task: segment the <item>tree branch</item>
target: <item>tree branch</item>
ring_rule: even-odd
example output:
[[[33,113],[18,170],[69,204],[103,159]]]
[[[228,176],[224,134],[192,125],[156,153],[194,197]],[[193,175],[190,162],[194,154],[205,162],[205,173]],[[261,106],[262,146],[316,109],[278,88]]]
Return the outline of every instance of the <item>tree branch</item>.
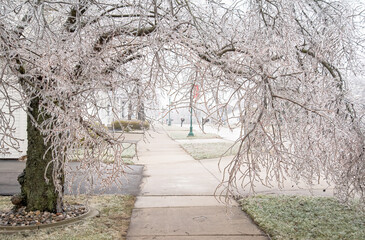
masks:
[[[118,28],[114,30],[105,33],[100,36],[94,45],[93,49],[97,52],[100,52],[105,44],[112,40],[114,37],[119,36],[123,34],[125,34],[129,36],[139,37],[148,35],[155,31],[156,27],[155,25],[154,25],[150,27],[140,28],[131,29],[123,28]]]
[[[69,32],[75,32],[77,28],[77,17],[78,17],[86,12],[87,8],[88,10],[87,2],[83,1],[80,2],[80,3],[75,6],[71,8],[70,14],[65,23],[66,30]]]
[[[339,70],[330,63],[322,59],[319,59],[314,52],[304,49],[298,49],[298,46],[297,49],[298,50],[302,53],[306,54],[316,59],[326,68],[333,78],[338,79],[339,81],[339,85],[340,90],[343,90],[343,87],[344,81],[341,74]]]

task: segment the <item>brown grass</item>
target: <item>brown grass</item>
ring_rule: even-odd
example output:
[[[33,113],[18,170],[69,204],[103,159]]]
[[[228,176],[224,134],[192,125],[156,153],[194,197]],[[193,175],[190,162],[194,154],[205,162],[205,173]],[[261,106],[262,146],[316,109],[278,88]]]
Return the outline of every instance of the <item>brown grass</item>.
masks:
[[[10,235],[0,234],[0,239],[8,240],[37,239],[44,240],[49,239],[56,240],[77,240],[88,239],[92,240],[107,239],[126,239],[127,231],[130,223],[130,219],[134,205],[135,197],[131,196],[117,195],[103,195],[87,197],[82,195],[75,198],[66,195],[66,201],[70,203],[83,203],[87,200],[90,206],[100,211],[100,216],[91,219],[87,219],[75,224],[65,226],[56,228],[50,228],[37,231],[28,231]],[[10,197],[0,197],[0,209],[7,209],[11,208]]]

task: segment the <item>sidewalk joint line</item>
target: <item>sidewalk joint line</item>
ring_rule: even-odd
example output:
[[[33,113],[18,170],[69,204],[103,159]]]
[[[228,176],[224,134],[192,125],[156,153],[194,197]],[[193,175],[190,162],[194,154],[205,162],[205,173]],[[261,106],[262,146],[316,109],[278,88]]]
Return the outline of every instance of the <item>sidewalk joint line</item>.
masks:
[[[131,237],[169,237],[192,237],[196,236],[203,237],[212,237],[216,236],[223,237],[228,236],[226,237],[239,236],[250,236],[254,237],[263,236],[267,236],[267,235],[263,233],[261,234],[247,234],[244,233],[240,234],[192,234],[174,235],[170,234],[162,235],[158,234],[142,235],[131,235],[127,237]]]

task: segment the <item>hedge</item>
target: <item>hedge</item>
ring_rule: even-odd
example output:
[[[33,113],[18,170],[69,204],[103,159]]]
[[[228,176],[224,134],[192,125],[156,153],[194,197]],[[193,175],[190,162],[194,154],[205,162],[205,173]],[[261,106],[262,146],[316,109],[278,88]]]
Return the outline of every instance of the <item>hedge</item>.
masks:
[[[149,122],[148,121],[134,120],[119,120],[121,121],[116,121],[112,122],[112,129],[117,130],[129,131],[134,130],[148,130],[150,126]]]

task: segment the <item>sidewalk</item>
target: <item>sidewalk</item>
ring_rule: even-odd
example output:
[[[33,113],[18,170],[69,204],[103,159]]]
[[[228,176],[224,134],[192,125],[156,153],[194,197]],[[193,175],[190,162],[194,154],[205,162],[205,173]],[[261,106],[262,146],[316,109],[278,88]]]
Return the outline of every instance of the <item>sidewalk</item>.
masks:
[[[170,139],[164,131],[150,133],[149,142],[140,142],[138,146],[139,150],[139,159],[138,164],[145,164],[145,169],[143,183],[141,187],[141,194],[137,198],[128,233],[127,239],[133,240],[146,239],[171,240],[175,239],[180,240],[209,240],[228,239],[259,240],[268,239],[265,235],[236,204],[229,207],[217,201],[213,195],[216,188],[220,181],[217,176],[210,171],[199,161],[195,160],[182,149],[177,142]]]
[[[255,193],[260,194],[274,194],[297,195],[313,196],[332,197],[334,196],[334,185],[329,185],[323,178],[321,182],[314,182],[312,186],[309,186],[305,181],[293,182],[289,176],[287,176],[281,189],[278,187],[278,183],[272,179],[272,186],[268,187],[259,182],[255,182]],[[204,139],[192,139],[176,140],[179,144],[192,143],[190,144],[208,143],[226,143],[228,142],[233,144],[239,136],[240,129],[230,130],[226,127],[222,127],[219,131],[208,124],[205,128],[207,133],[211,133],[219,135],[222,138]],[[198,161],[202,165],[220,181],[223,179],[223,175],[224,167],[228,165],[232,159],[232,155],[227,157],[208,159],[203,159]],[[234,190],[234,194],[240,196],[246,196],[250,194],[247,186],[245,189],[241,188]],[[194,131],[200,133],[202,132],[197,125],[193,125]],[[264,180],[265,176],[265,171],[263,169],[261,176]],[[239,172],[235,177],[239,180],[241,176]],[[218,169],[218,164],[220,161],[220,169]],[[180,127],[176,125],[174,127],[178,129]],[[226,176],[229,174],[225,171]]]

